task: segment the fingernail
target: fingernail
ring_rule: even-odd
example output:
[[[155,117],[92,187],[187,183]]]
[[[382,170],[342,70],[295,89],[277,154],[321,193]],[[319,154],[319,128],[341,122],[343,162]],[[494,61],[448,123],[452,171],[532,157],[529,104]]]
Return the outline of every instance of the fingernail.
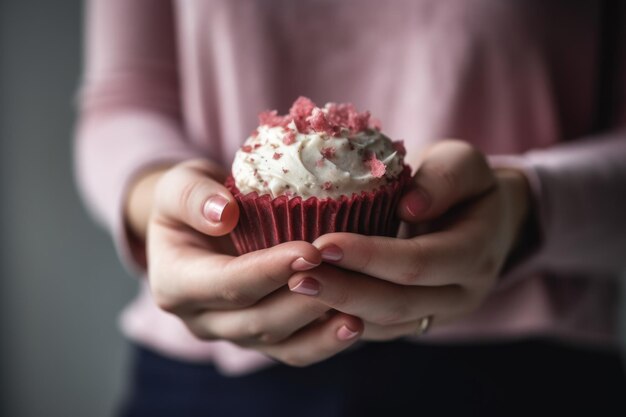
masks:
[[[423,190],[418,188],[414,190],[409,193],[406,199],[407,203],[406,208],[410,215],[414,217],[425,212],[430,205],[430,199],[427,194]]]
[[[334,245],[330,245],[320,250],[323,261],[330,261],[335,262],[341,260],[343,256],[343,251],[338,246]]]
[[[317,264],[308,261],[304,258],[303,257],[299,257],[291,264],[291,268],[296,271],[304,271],[312,269],[319,265],[319,263]]]
[[[320,285],[314,278],[306,277],[293,287],[290,287],[290,290],[293,292],[305,295],[316,295],[319,293]]]
[[[358,332],[352,330],[346,326],[345,325],[341,327],[340,327],[337,332],[337,336],[340,340],[345,341],[352,339],[359,334],[358,333]]]
[[[203,213],[206,218],[213,222],[217,223],[221,222],[222,215],[225,208],[230,201],[220,195],[216,195],[209,198],[205,204],[203,208]]]

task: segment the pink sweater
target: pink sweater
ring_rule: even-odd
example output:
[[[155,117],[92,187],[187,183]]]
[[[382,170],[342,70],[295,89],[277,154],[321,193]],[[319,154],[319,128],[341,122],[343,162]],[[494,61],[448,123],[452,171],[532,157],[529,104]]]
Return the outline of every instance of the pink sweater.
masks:
[[[83,197],[94,215],[111,231],[124,261],[139,274],[144,272],[135,255],[139,250],[127,241],[121,212],[128,185],[137,174],[156,164],[204,156],[229,167],[235,151],[257,123],[257,112],[274,107],[284,112],[298,95],[307,95],[319,103],[349,100],[382,120],[384,131],[396,139],[405,139],[409,163],[425,145],[445,137],[465,138],[491,157],[493,165],[524,168],[531,182],[542,235],[541,246],[508,272],[481,308],[460,322],[435,328],[424,340],[453,342],[510,339],[539,335],[610,346],[616,339],[617,273],[626,263],[626,133],[618,131],[626,125],[626,36],[622,31],[626,16],[602,6],[605,2],[594,0],[566,2],[479,0],[390,0],[384,3],[377,0],[90,0],[87,9],[86,67],[80,98],[80,118],[75,149],[77,177]],[[246,373],[273,362],[260,354],[223,342],[196,341],[179,319],[156,308],[143,279],[139,296],[122,314],[122,328],[129,338],[171,356],[192,361],[212,361],[226,374]]]

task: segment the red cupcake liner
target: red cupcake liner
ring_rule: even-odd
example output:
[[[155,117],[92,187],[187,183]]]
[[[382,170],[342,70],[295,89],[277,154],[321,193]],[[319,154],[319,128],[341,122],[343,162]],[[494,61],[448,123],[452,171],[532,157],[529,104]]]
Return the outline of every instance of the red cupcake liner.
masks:
[[[344,196],[337,199],[312,197],[304,200],[300,197],[289,198],[283,195],[273,199],[268,195],[259,196],[256,192],[243,195],[238,189],[232,176],[228,177],[225,184],[238,203],[240,215],[238,224],[231,234],[232,238],[237,250],[241,254],[274,246],[283,242],[300,240],[312,242],[323,234],[334,232],[348,232],[366,235],[388,236],[393,237],[397,235],[400,221],[396,214],[396,209],[400,198],[409,183],[410,169],[407,165],[396,180],[374,191]]]

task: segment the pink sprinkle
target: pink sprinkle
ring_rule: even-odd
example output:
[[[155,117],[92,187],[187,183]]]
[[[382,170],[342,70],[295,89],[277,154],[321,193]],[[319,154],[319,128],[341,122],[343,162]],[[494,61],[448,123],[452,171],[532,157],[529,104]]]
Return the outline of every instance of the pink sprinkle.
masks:
[[[290,123],[291,119],[289,116],[279,116],[276,110],[268,111],[261,112],[258,116],[260,125],[266,125],[270,127],[275,127],[279,126],[286,127]]]
[[[273,159],[276,160],[280,159],[283,155],[282,153],[275,152],[273,155]]]
[[[323,113],[320,108],[316,107],[315,103],[308,98],[304,97],[299,97],[293,104],[287,115],[278,115],[277,110],[265,111],[259,114],[259,121],[261,125],[266,125],[270,127],[282,127],[286,129],[289,124],[293,121],[296,127],[297,132],[304,133],[308,133],[312,130],[319,132],[323,132],[333,136],[337,136],[341,134],[342,129],[348,129],[352,134],[364,131],[370,126],[375,129],[381,130],[380,122],[375,119],[370,120],[370,112],[359,113],[353,105],[348,103],[337,104],[335,103],[328,103]],[[291,138],[285,138],[284,141],[290,142]],[[253,131],[252,137],[256,137],[256,135]]]
[[[354,111],[349,114],[348,125],[351,131],[351,132],[355,133],[365,131],[368,127],[370,115],[368,111],[361,113]]]
[[[348,116],[351,111],[355,111],[353,104],[345,104],[329,103],[327,106],[327,118],[329,119],[330,123],[336,126],[342,126],[347,127],[348,121]]]
[[[289,114],[292,118],[296,119],[301,118],[303,119],[311,115],[316,106],[314,102],[308,98],[303,96],[299,96],[294,102],[290,109]]]
[[[403,140],[393,141],[392,143],[394,150],[398,152],[401,156],[405,156],[406,154],[406,149],[404,145],[404,141]]]
[[[335,156],[336,150],[334,147],[326,147],[321,150],[321,154],[327,159],[331,159]]]
[[[322,184],[322,189],[325,190],[329,190],[331,189],[333,185],[332,182],[328,181],[326,182],[324,182],[323,186]]]
[[[283,143],[286,145],[290,145],[294,143],[295,143],[296,134],[292,131],[288,131],[283,138]]]
[[[254,145],[254,149],[259,149],[257,148],[261,147],[261,144],[257,143],[255,144]]]
[[[370,118],[369,124],[370,128],[371,128],[380,132],[382,129],[382,124],[380,120],[376,118]]]
[[[322,158],[317,161],[316,162],[316,167],[323,167],[325,165],[324,160],[324,158]]]
[[[377,159],[376,154],[372,152],[369,157],[365,162],[365,165],[369,167],[371,173],[374,177],[379,178],[383,177],[386,171],[386,166],[381,161]]]
[[[248,145],[243,145],[241,148],[242,151],[248,153],[250,153],[252,150],[252,146]]]
[[[313,111],[316,107],[315,103],[306,97],[300,96],[293,104],[289,112],[289,116],[294,122],[298,131],[302,133],[308,133],[310,130],[310,126],[306,119],[311,115]]]
[[[267,181],[263,181],[263,186],[267,187],[268,186],[268,182]]]
[[[306,120],[314,131],[326,133],[330,135],[334,133],[334,131],[332,127],[326,118],[323,112],[319,108],[315,108],[311,116],[306,119]]]

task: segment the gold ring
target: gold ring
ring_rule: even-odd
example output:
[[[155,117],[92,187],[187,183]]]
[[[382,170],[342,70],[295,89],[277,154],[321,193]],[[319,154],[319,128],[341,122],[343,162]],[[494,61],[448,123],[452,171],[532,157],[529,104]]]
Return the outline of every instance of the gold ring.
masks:
[[[429,329],[432,322],[433,316],[429,315],[424,317],[419,320],[418,327],[416,330],[416,335],[422,335],[426,333]]]

